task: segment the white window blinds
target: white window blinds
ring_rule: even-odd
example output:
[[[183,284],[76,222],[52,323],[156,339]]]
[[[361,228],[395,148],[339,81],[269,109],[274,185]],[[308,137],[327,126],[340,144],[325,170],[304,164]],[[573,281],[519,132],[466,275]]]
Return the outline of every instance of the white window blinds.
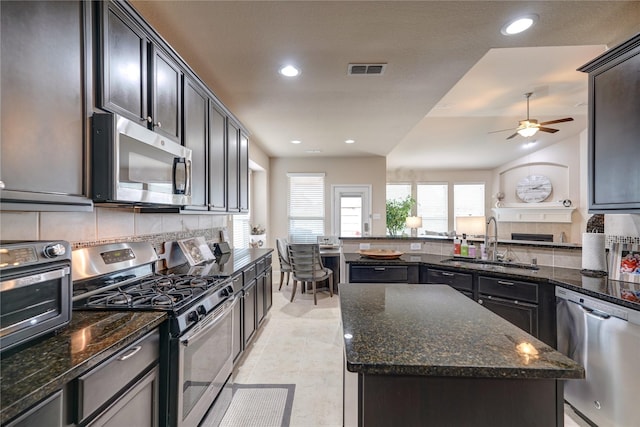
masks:
[[[485,216],[485,184],[454,184],[454,225],[455,223],[455,217],[464,216]]]
[[[233,248],[249,248],[249,233],[250,235],[249,226],[249,214],[245,214],[241,215],[233,215]]]
[[[293,174],[288,174],[289,182],[288,213],[288,223],[289,225],[288,236],[289,241],[293,243],[317,243],[317,236],[325,235],[324,228],[325,216],[324,174]]]
[[[419,231],[420,234],[423,230],[433,232],[448,232],[448,183],[426,183],[424,184],[417,184],[417,215],[422,218],[423,227]]]

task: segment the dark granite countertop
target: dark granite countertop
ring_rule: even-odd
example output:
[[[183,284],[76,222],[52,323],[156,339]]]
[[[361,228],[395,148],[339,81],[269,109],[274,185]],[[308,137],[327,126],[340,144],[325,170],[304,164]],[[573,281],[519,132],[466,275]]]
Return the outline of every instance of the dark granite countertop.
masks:
[[[0,363],[0,423],[4,423],[49,395],[63,388],[65,384],[97,365],[121,349],[127,346],[162,323],[166,317],[165,312],[131,312],[73,311],[71,322],[56,335],[39,340],[25,348],[3,354]]]
[[[541,266],[536,270],[473,263],[461,261],[449,261],[453,257],[419,253],[405,253],[399,259],[383,261],[364,257],[357,253],[344,253],[345,263],[351,263],[377,265],[383,264],[388,265],[424,265],[431,267],[442,268],[465,272],[498,274],[506,278],[532,280],[541,283],[560,286],[616,304],[640,311],[640,284],[610,280],[606,277],[590,277],[582,274],[581,270],[557,267]]]
[[[234,249],[229,253],[218,256],[215,261],[195,266],[190,268],[189,274],[195,274],[225,276],[231,276],[244,269],[249,265],[268,255],[273,252],[273,248],[251,248],[247,249]],[[180,272],[184,272],[173,269],[169,271]]]
[[[346,366],[349,371],[365,374],[492,378],[584,378],[583,367],[515,326],[446,285],[340,284],[341,314],[345,341]]]

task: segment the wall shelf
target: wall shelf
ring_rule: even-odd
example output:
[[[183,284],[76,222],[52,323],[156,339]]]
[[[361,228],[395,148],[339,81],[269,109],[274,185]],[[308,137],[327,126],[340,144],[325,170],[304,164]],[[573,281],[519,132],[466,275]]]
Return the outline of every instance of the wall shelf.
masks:
[[[575,211],[575,207],[568,207],[553,205],[549,206],[541,205],[522,205],[516,206],[514,204],[511,206],[506,206],[498,208],[492,208],[493,213],[498,222],[535,222],[558,223],[572,223],[572,212]]]

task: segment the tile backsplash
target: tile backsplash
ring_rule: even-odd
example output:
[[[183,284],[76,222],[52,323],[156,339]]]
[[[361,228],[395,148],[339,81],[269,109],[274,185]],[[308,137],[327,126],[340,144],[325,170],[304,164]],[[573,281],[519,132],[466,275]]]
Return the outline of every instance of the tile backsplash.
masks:
[[[203,235],[208,242],[219,242],[220,230],[227,228],[228,215],[196,215],[137,213],[131,209],[105,208],[96,207],[93,212],[26,212],[4,211],[0,212],[0,240],[67,240],[73,248],[92,246],[98,244],[128,241],[149,241],[159,250],[164,242]]]

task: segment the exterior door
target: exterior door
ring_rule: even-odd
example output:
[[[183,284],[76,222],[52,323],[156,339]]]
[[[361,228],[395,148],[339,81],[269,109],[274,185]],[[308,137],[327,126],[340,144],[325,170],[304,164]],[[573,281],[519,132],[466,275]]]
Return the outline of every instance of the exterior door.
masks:
[[[369,236],[371,228],[370,218],[371,204],[371,186],[367,185],[357,186],[347,186],[337,185],[333,187],[333,205],[332,234],[342,237],[354,237]]]

